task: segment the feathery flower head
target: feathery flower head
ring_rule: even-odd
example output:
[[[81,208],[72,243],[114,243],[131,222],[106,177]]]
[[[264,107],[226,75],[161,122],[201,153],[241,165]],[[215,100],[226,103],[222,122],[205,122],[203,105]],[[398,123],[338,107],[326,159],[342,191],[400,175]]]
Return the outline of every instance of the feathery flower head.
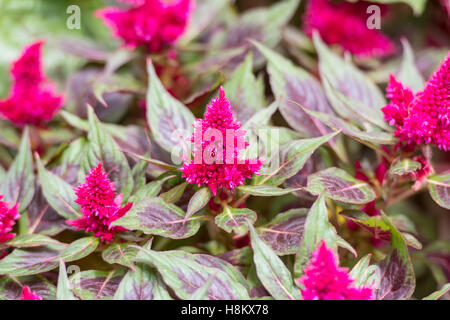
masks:
[[[207,185],[211,190],[215,196],[218,189],[223,188],[234,190],[235,187],[243,184],[246,178],[249,178],[260,170],[262,163],[260,159],[244,160],[240,159],[240,153],[249,145],[244,139],[246,131],[241,129],[241,124],[234,120],[231,103],[226,99],[224,90],[220,87],[220,93],[218,98],[213,99],[208,106],[203,119],[197,119],[194,125],[194,131],[191,141],[194,142],[194,161],[189,163],[185,162],[182,169],[183,175],[189,183],[199,185],[197,186]]]
[[[303,287],[302,294],[304,300],[372,300],[374,296],[371,288],[367,287],[362,287],[358,288],[354,286],[354,280],[350,278],[347,268],[339,267],[338,258],[331,249],[328,249],[324,240],[314,252],[310,263],[305,269],[305,273],[301,278],[297,280]]]
[[[338,44],[351,53],[357,56],[363,57],[384,56],[393,53],[395,48],[391,40],[378,30],[368,28],[366,21],[368,17],[366,11],[370,3],[366,2],[349,3],[344,1],[337,4],[332,3],[328,0],[310,0],[307,7],[304,28],[305,32],[312,37],[313,30],[317,30],[324,41],[328,44]]]
[[[0,100],[0,114],[15,124],[20,126],[26,124],[40,125],[51,120],[56,112],[61,106],[63,102],[63,96],[55,94],[55,90],[54,86],[45,76],[42,70],[41,53],[41,48],[44,42],[36,42],[25,48],[18,60],[12,63],[11,72],[13,83],[7,100]]]
[[[13,238],[16,234],[10,232],[16,221],[16,220],[20,218],[20,214],[18,212],[18,204],[15,204],[12,208],[8,208],[9,203],[2,201],[3,195],[0,195],[0,243],[6,242]]]
[[[134,48],[138,46],[146,46],[150,52],[155,52],[160,51],[166,45],[173,44],[185,30],[193,8],[194,2],[190,0],[175,0],[171,1],[155,0],[121,0],[131,6],[125,10],[113,7],[109,7],[97,11],[96,15],[112,28],[116,37],[121,38],[125,45]]]
[[[400,83],[392,75],[387,90],[387,97],[391,100],[389,104],[382,109],[386,120],[392,125],[396,125],[395,135],[399,137],[400,141],[404,141],[409,145],[418,145],[433,144],[445,151],[450,150],[450,53],[441,64],[437,71],[430,77],[423,90],[413,94],[412,90]]]
[[[78,187],[74,189],[77,196],[75,202],[79,204],[81,212],[83,216],[75,220],[66,220],[69,225],[76,227],[77,230],[84,230],[87,232],[94,232],[94,236],[100,237],[102,241],[108,243],[112,241],[116,232],[125,231],[124,228],[116,226],[110,227],[111,223],[125,215],[131,207],[133,203],[129,203],[121,208],[122,195],[116,195],[115,187],[113,183],[108,179],[107,175],[103,170],[102,162],[97,167],[91,170],[87,176],[84,185],[80,183]]]
[[[31,290],[28,286],[24,286],[23,289],[22,293],[22,297],[18,300],[42,300],[42,297],[39,295],[35,293],[37,292],[31,291]]]

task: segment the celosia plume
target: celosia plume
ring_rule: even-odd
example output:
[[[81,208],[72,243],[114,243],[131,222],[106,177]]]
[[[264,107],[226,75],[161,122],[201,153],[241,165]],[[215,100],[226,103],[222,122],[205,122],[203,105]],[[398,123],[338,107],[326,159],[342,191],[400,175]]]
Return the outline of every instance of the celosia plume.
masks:
[[[325,241],[322,240],[321,244],[313,253],[310,263],[305,269],[305,273],[301,278],[297,280],[302,287],[301,291],[304,300],[370,300],[375,298],[371,288],[367,287],[360,287],[358,288],[354,286],[354,281],[348,273],[347,268],[339,267],[338,257],[334,254],[333,250],[327,248]]]
[[[367,24],[368,17],[366,10],[370,3],[366,2],[349,3],[344,1],[336,4],[332,3],[328,0],[310,0],[306,9],[304,29],[307,34],[311,37],[314,30],[318,31],[322,39],[328,44],[338,44],[348,51],[355,55],[363,57],[384,56],[393,52],[395,48],[389,38],[379,31],[375,29],[368,29]]]
[[[16,220],[20,218],[20,214],[18,212],[18,204],[16,204],[10,208],[8,208],[9,204],[7,202],[1,201],[4,195],[0,195],[0,243],[8,241],[16,235],[13,233],[11,233],[12,229],[16,222]]]
[[[132,47],[143,46],[147,47],[149,51],[154,52],[160,51],[166,45],[173,44],[183,33],[188,23],[194,3],[192,0],[176,0],[171,2],[159,0],[124,0],[121,2],[127,2],[131,7],[125,10],[113,7],[110,7],[97,11],[97,16],[101,18],[105,23],[113,29],[115,36],[121,39],[128,46]]]
[[[35,293],[37,292],[31,291],[31,290],[28,286],[24,286],[23,289],[22,293],[22,297],[18,300],[42,300],[42,297],[39,295]]]
[[[115,187],[113,183],[108,179],[107,174],[103,171],[102,162],[97,167],[91,170],[87,176],[84,184],[79,184],[78,188],[74,189],[77,196],[76,203],[80,204],[80,209],[83,216],[75,220],[71,220],[65,221],[70,225],[74,226],[78,230],[84,230],[87,232],[93,232],[95,237],[100,237],[102,241],[108,243],[112,241],[116,233],[126,229],[116,226],[110,228],[110,224],[124,215],[131,207],[133,203],[129,203],[123,207],[120,206],[123,195],[116,195]]]
[[[63,102],[63,96],[55,94],[54,85],[48,81],[42,70],[41,55],[41,48],[44,42],[36,42],[25,48],[18,60],[12,63],[11,74],[13,82],[8,98],[0,101],[0,114],[17,125],[32,124],[37,125],[41,125],[51,120]]]
[[[450,150],[450,95],[449,91],[450,85],[450,53],[434,74],[430,77],[423,90],[413,95],[412,90],[399,82],[391,75],[389,86],[387,88],[387,97],[391,100],[389,105],[382,108],[386,121],[390,124],[396,126],[395,134],[401,141],[405,141],[409,145],[416,145],[433,144],[445,151]]]
[[[197,119],[194,125],[194,133],[191,139],[194,144],[194,161],[189,163],[184,163],[182,170],[184,176],[190,184],[205,185],[209,187],[215,196],[218,189],[223,188],[233,190],[235,187],[243,184],[246,178],[249,178],[260,170],[262,163],[260,160],[243,160],[239,158],[240,154],[248,145],[244,140],[245,130],[240,129],[241,124],[234,120],[230,102],[226,99],[224,90],[221,87],[219,97],[212,100],[208,106],[203,119]],[[221,139],[217,139],[219,135]]]

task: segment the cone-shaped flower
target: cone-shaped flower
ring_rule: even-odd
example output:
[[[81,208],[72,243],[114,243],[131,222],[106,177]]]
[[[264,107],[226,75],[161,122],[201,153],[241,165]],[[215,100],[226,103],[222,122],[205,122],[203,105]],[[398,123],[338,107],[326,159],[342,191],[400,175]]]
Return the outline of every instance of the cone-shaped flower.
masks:
[[[371,288],[365,287],[358,288],[354,286],[354,280],[349,276],[347,268],[339,267],[339,263],[338,258],[331,249],[327,248],[325,241],[322,240],[321,244],[313,253],[310,263],[305,269],[305,273],[301,278],[297,280],[302,287],[301,291],[304,300],[372,300],[374,296]]]
[[[331,3],[330,0],[310,0],[307,7],[304,28],[305,32],[312,37],[313,30],[317,30],[324,41],[328,44],[338,44],[345,50],[353,54],[361,57],[384,56],[394,51],[394,46],[390,40],[382,33],[376,29],[368,29],[367,24],[368,16],[366,12],[367,8],[370,4],[366,2],[349,3],[344,1],[340,3]]]
[[[226,99],[224,90],[221,87],[219,97],[212,100],[208,106],[203,119],[197,119],[194,125],[194,133],[191,139],[194,144],[194,157],[193,162],[185,162],[182,169],[183,175],[189,183],[200,186],[207,185],[215,196],[218,189],[223,188],[233,190],[235,187],[243,184],[246,178],[250,178],[253,174],[257,174],[263,164],[260,159],[244,160],[240,159],[240,154],[248,145],[244,139],[246,131],[241,129],[241,124],[234,120],[230,102]]]
[[[36,42],[25,48],[20,57],[12,64],[11,73],[13,81],[9,95],[5,100],[0,100],[0,114],[15,124],[20,126],[26,124],[41,125],[51,120],[56,112],[61,106],[63,102],[63,97],[54,93],[54,85],[48,81],[42,70],[41,55],[41,48],[44,42]]]
[[[110,228],[110,224],[124,215],[131,207],[133,203],[129,203],[122,207],[120,206],[123,195],[116,195],[114,184],[108,179],[107,174],[103,171],[102,162],[97,167],[91,170],[86,177],[85,182],[74,189],[77,196],[76,203],[80,204],[80,209],[83,216],[75,220],[66,220],[68,224],[74,226],[78,230],[84,230],[87,232],[93,232],[95,237],[100,237],[102,241],[108,243],[112,241],[116,232],[125,231],[124,228],[116,226]]]
[[[31,290],[28,286],[24,286],[23,289],[22,293],[22,297],[18,300],[42,300],[42,297],[39,295],[35,293],[37,292],[31,291]]]
[[[386,120],[392,125],[396,125],[396,129],[395,134],[401,141],[405,141],[408,145],[416,145],[433,144],[446,151],[450,150],[450,53],[437,70],[430,78],[426,84],[424,89],[414,95],[411,89],[398,82],[392,75],[387,90],[387,97],[391,99],[390,104],[382,108]]]
[[[176,0],[172,1],[154,0],[122,0],[131,6],[127,9],[121,9],[114,7],[109,7],[100,10],[96,13],[106,24],[112,28],[115,36],[121,39],[128,46],[133,48],[139,46],[146,46],[150,52],[156,52],[161,50],[166,45],[174,43],[184,31],[188,23],[194,3],[190,0]]]
[[[0,243],[8,241],[16,235],[13,233],[11,233],[12,228],[15,224],[16,220],[20,218],[20,214],[18,212],[18,204],[16,204],[10,208],[8,208],[8,203],[1,201],[4,195],[0,195]]]

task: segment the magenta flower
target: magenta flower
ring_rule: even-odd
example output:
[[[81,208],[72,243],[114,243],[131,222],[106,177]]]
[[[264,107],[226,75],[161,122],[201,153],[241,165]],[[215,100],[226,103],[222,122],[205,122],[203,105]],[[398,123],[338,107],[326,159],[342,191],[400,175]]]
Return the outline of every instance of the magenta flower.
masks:
[[[187,179],[188,183],[195,184],[199,186],[206,185],[210,188],[213,194],[216,195],[218,189],[223,188],[233,190],[235,187],[243,184],[246,178],[250,178],[253,174],[257,174],[262,165],[261,160],[243,160],[239,158],[241,151],[245,149],[249,145],[244,140],[245,130],[240,129],[241,124],[234,120],[230,102],[226,99],[224,90],[221,87],[219,97],[212,100],[210,105],[208,105],[203,119],[197,119],[194,125],[194,133],[191,139],[194,144],[194,161],[189,163],[184,163],[182,170],[183,176]]]
[[[328,249],[323,239],[321,245],[314,251],[310,263],[305,269],[305,273],[301,278],[297,280],[302,286],[301,292],[304,300],[369,300],[374,299],[372,289],[368,287],[362,287],[358,288],[354,286],[354,280],[350,278],[347,268],[339,267],[339,263],[338,258],[331,249]]]
[[[171,2],[159,0],[121,0],[130,4],[130,8],[124,10],[114,7],[110,7],[97,11],[96,15],[104,21],[113,31],[115,36],[121,39],[128,46],[132,48],[139,46],[146,46],[150,52],[156,52],[161,51],[165,45],[173,44],[184,32],[189,20],[194,4],[192,0],[176,0]]]
[[[344,1],[338,4],[332,3],[328,0],[310,0],[307,7],[305,19],[304,30],[311,37],[314,30],[318,31],[322,39],[328,44],[339,44],[344,50],[348,51],[357,56],[363,57],[384,56],[395,52],[395,47],[388,37],[376,29],[368,29],[366,21],[368,17],[366,10],[370,3],[365,2],[349,3]]]
[[[20,218],[20,215],[17,210],[19,205],[17,204],[10,208],[8,208],[8,203],[1,200],[3,197],[3,195],[0,195],[0,244],[1,243],[8,241],[13,238],[16,234],[10,232],[16,221],[16,220]]]
[[[449,91],[450,85],[450,53],[436,72],[432,75],[422,91],[414,94],[411,89],[403,85],[392,76],[389,84],[387,88],[387,97],[391,99],[390,104],[382,108],[386,120],[391,125],[395,125],[396,129],[395,134],[401,141],[405,141],[408,145],[416,145],[433,144],[446,151],[450,150],[450,95]]]
[[[42,300],[42,297],[39,295],[35,293],[37,292],[31,291],[31,290],[28,286],[24,286],[23,289],[22,293],[22,297],[18,300]]]
[[[36,42],[25,48],[21,56],[12,64],[11,73],[13,83],[7,100],[0,100],[0,114],[15,124],[20,126],[26,124],[41,125],[51,120],[56,112],[61,106],[63,102],[63,97],[54,93],[54,85],[47,80],[42,70],[41,55],[41,48],[44,42]]]
[[[122,207],[120,206],[122,199],[122,195],[116,195],[114,184],[108,179],[107,174],[103,171],[102,162],[97,167],[91,170],[87,176],[85,184],[79,184],[78,188],[74,189],[77,196],[75,202],[79,204],[83,216],[75,220],[66,220],[69,225],[76,227],[77,230],[84,230],[87,232],[94,232],[94,236],[101,238],[102,242],[108,243],[112,241],[116,233],[127,230],[119,226],[110,227],[111,223],[125,215],[131,207],[133,203],[129,203]]]

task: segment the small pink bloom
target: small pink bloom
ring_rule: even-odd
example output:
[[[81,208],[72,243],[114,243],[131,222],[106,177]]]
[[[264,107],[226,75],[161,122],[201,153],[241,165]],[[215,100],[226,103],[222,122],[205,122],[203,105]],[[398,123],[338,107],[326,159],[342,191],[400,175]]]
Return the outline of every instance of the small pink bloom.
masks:
[[[42,297],[39,295],[35,293],[37,292],[31,291],[31,290],[28,286],[24,286],[23,289],[22,293],[22,297],[18,300],[42,300]]]
[[[395,134],[401,141],[405,141],[407,145],[420,145],[433,144],[446,151],[450,150],[450,95],[449,91],[450,85],[450,53],[434,74],[430,77],[423,90],[414,95],[410,89],[398,82],[391,75],[391,80],[387,90],[387,97],[391,99],[390,104],[382,108],[386,120],[392,125],[396,126]]]
[[[9,204],[1,200],[3,197],[3,195],[0,195],[0,243],[8,241],[16,235],[12,232],[11,234],[12,228],[15,224],[16,220],[20,218],[20,214],[18,212],[18,204],[16,204],[10,208],[7,208]]]
[[[207,185],[211,190],[215,196],[218,189],[223,188],[231,190],[238,186],[243,184],[246,178],[250,178],[253,174],[257,174],[262,165],[261,160],[241,160],[238,155],[249,145],[243,139],[247,131],[240,129],[241,124],[234,120],[230,102],[226,99],[224,90],[221,87],[219,97],[212,100],[210,105],[208,105],[203,119],[197,119],[194,125],[194,133],[191,140],[195,144],[194,151],[194,161],[189,163],[185,162],[182,169],[183,175],[190,184],[197,184],[198,186]],[[212,132],[216,134],[207,139],[208,134]],[[217,135],[221,136],[221,141],[215,136]],[[226,137],[230,137],[234,140],[231,141]]]
[[[61,106],[63,102],[63,96],[55,94],[55,89],[53,84],[49,82],[42,71],[41,54],[41,48],[44,42],[36,42],[25,48],[19,59],[12,63],[11,74],[13,82],[8,98],[5,100],[0,100],[0,114],[15,124],[20,126],[26,124],[42,125],[42,124],[50,121]]]
[[[415,171],[410,174],[416,181],[420,183],[424,181],[432,172],[433,171],[431,166],[425,157],[421,156],[416,156],[412,158],[412,160],[420,163],[422,167],[419,169]]]
[[[194,4],[192,0],[176,0],[172,1],[152,0],[127,0],[121,2],[127,2],[131,7],[125,10],[114,7],[110,7],[97,11],[96,15],[104,21],[113,31],[116,37],[120,38],[128,47],[146,46],[150,52],[157,52],[162,50],[165,45],[173,44],[184,32],[189,20]]]
[[[125,231],[124,228],[116,226],[110,227],[111,223],[126,214],[133,204],[129,203],[120,208],[120,204],[122,195],[116,195],[115,187],[113,183],[108,179],[107,174],[103,171],[102,162],[97,167],[91,170],[87,176],[85,184],[79,184],[78,188],[74,189],[77,196],[75,202],[79,204],[83,216],[75,220],[66,220],[69,225],[76,227],[77,230],[84,230],[87,232],[94,232],[94,236],[100,237],[102,241],[108,243],[112,241],[116,232]]]
[[[327,248],[325,241],[323,239],[321,244],[313,253],[310,263],[305,269],[305,273],[301,278],[297,280],[302,287],[302,295],[304,300],[371,300],[375,298],[371,288],[367,287],[360,287],[358,288],[354,286],[354,280],[350,278],[347,268],[339,267],[339,263],[338,258],[332,250]]]
[[[307,34],[311,36],[314,30],[317,30],[324,41],[328,44],[338,44],[348,51],[355,55],[362,57],[383,56],[393,53],[395,51],[395,47],[388,37],[376,29],[369,29],[366,22],[369,16],[366,11],[370,3],[366,2],[349,3],[344,1],[340,3],[332,3],[328,0],[310,0],[306,9],[304,29]]]

